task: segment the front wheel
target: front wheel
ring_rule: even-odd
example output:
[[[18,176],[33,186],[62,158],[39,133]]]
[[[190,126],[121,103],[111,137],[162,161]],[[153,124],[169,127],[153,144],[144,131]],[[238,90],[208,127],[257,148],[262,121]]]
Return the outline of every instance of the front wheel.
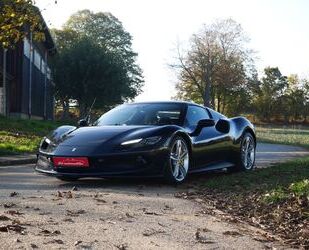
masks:
[[[168,161],[166,165],[165,172],[164,174],[166,179],[171,183],[177,184],[183,182],[185,179],[187,175],[189,169],[190,163],[190,158],[189,149],[187,144],[185,140],[180,136],[175,136],[172,140],[170,146],[170,152]]]

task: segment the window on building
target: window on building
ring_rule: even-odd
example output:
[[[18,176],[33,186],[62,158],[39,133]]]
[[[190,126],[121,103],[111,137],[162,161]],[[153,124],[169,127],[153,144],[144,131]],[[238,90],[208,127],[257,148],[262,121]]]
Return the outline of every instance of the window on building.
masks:
[[[50,80],[51,78],[51,71],[49,67],[47,67],[47,79]]]
[[[30,59],[30,43],[28,39],[26,38],[24,38],[24,46],[23,51],[24,49],[24,55],[28,58]]]
[[[34,52],[34,64],[40,71],[41,69],[41,57],[38,51],[35,49]]]
[[[41,59],[41,71],[44,76],[45,74],[45,72],[46,68],[44,67],[46,67],[45,62],[42,56]]]

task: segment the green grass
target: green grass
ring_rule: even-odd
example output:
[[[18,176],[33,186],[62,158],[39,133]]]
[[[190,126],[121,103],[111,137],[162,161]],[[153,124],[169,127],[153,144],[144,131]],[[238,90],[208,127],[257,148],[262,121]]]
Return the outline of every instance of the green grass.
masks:
[[[285,163],[281,163],[269,168],[256,169],[255,171],[247,172],[242,172],[234,174],[222,175],[217,176],[216,178],[212,178],[208,180],[202,185],[205,187],[222,191],[261,191],[267,193],[271,192],[275,190],[280,193],[283,190],[290,193],[294,192],[295,194],[300,195],[302,194],[302,189],[308,188],[308,183],[304,180],[309,179],[309,157],[289,161]]]
[[[11,118],[7,118],[0,116],[0,155],[12,154],[21,153],[34,153],[37,149],[41,139],[45,135],[57,127],[62,125],[64,123],[58,122],[47,121],[29,120],[15,119]]]
[[[198,196],[217,209],[242,219],[250,224],[263,228],[286,239],[288,243],[296,247],[301,246],[305,248],[309,248],[309,239],[306,235],[306,230],[309,224],[309,157],[289,161],[285,163],[279,163],[271,167],[258,169],[250,172],[242,172],[230,174],[215,174],[208,179],[199,180],[197,184]]]
[[[258,141],[265,142],[284,144],[302,146],[308,148],[309,148],[309,128],[307,129],[302,129],[280,128],[268,128],[256,127],[256,132],[258,140]]]

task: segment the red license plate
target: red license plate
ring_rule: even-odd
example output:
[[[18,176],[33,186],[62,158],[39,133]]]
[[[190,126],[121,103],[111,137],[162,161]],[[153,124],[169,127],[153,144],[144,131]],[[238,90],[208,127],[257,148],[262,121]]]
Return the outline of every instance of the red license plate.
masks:
[[[89,162],[87,157],[54,157],[53,160],[54,165],[57,167],[89,167]]]

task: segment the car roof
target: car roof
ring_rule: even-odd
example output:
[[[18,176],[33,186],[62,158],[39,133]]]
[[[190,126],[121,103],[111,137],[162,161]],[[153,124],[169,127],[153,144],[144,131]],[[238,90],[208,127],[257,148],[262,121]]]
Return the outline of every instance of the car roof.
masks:
[[[189,105],[193,105],[205,108],[204,106],[197,104],[193,102],[185,101],[148,101],[146,102],[140,102],[124,103],[126,104],[130,104],[128,105],[133,104],[180,104]]]

